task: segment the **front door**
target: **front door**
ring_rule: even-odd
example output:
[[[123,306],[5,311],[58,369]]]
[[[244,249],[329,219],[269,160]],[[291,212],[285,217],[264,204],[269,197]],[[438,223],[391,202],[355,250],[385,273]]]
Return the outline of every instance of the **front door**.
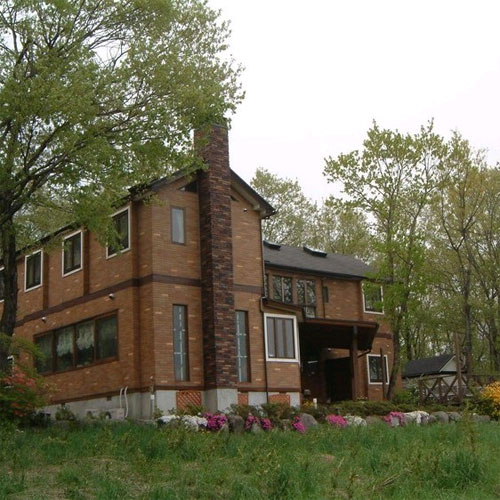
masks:
[[[325,361],[325,367],[326,385],[331,401],[335,401],[352,400],[352,389],[351,374],[350,357],[345,357],[343,358],[330,359]]]

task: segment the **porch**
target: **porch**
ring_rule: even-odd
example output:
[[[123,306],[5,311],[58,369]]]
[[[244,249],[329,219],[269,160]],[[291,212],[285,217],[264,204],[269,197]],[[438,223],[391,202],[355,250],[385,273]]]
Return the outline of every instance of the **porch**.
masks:
[[[301,357],[301,384],[304,397],[307,401],[316,398],[319,403],[325,403],[344,400],[355,400],[366,395],[364,389],[364,381],[360,378],[365,371],[360,361],[370,351],[379,326],[377,322],[305,318],[299,325],[299,337]]]

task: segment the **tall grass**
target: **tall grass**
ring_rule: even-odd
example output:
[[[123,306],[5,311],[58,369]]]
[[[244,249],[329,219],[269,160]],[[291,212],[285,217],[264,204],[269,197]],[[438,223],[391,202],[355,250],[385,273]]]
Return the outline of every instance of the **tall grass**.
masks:
[[[56,428],[24,430],[0,429],[0,498],[17,499],[155,499],[337,499],[490,499],[500,497],[500,427],[497,423],[442,425],[390,429],[384,425],[365,428],[334,429],[323,426],[304,435],[291,432],[276,432],[243,435],[194,433],[180,429],[165,431],[130,423],[77,426],[71,429]]]

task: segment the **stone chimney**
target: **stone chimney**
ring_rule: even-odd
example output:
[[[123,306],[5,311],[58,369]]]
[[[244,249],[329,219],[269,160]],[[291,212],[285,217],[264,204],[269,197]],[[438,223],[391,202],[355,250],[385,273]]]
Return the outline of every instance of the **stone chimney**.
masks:
[[[194,142],[197,152],[209,169],[198,172],[199,188],[200,237],[202,298],[202,316],[204,363],[204,381],[205,385],[204,404],[210,410],[224,410],[237,401],[237,378],[235,316],[233,286],[233,262],[231,212],[231,176],[229,164],[228,131],[225,126],[213,125],[207,129],[195,131]]]

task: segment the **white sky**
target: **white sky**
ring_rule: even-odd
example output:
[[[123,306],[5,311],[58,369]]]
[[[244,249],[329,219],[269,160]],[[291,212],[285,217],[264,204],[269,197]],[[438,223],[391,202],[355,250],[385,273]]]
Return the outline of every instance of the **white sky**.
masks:
[[[295,0],[208,0],[211,7],[222,9],[222,17],[232,21],[231,54],[246,68],[242,81],[247,96],[233,118],[230,134],[231,167],[248,182],[257,167],[264,167],[283,177],[298,178],[307,195],[319,199],[333,192],[333,186],[328,184],[322,174],[325,157],[359,148],[374,118],[380,126],[405,131],[417,131],[420,125],[434,117],[436,131],[447,136],[452,129],[457,129],[477,148],[488,149],[490,163],[500,161],[500,0],[432,0],[311,0],[307,2]]]

